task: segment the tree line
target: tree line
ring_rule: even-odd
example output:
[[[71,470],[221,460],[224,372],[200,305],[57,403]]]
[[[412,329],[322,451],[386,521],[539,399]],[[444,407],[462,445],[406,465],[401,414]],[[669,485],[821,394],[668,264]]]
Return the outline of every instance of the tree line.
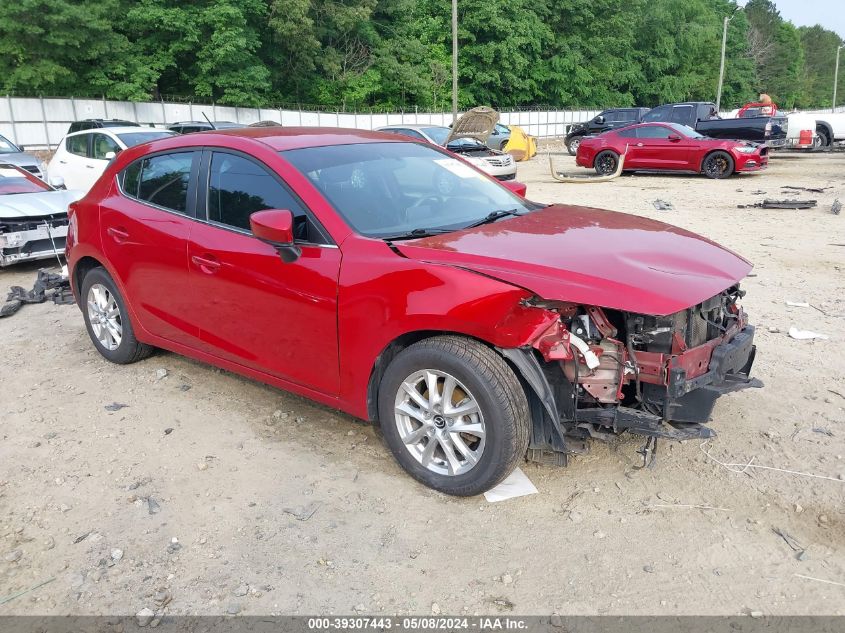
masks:
[[[295,104],[344,108],[449,109],[451,84],[451,1],[447,0],[18,0],[0,3],[0,89],[9,94],[147,100],[176,95],[240,106]],[[558,107],[653,106],[663,102],[715,99],[724,16],[730,16],[722,107],[733,108],[765,92],[784,108],[830,107],[836,49],[842,38],[823,26],[797,27],[782,19],[771,0],[750,0],[742,10],[731,0],[459,0],[459,101],[462,108],[486,103],[500,108],[543,104]],[[840,93],[845,99],[845,81],[840,77]]]

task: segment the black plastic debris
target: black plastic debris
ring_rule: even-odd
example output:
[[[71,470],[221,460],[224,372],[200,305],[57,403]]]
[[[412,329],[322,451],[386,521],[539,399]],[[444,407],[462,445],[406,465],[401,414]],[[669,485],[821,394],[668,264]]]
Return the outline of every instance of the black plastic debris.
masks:
[[[795,199],[791,200],[782,200],[766,199],[761,202],[745,205],[737,205],[737,208],[755,208],[778,209],[807,209],[816,207],[817,203],[817,200],[799,200]]]
[[[37,274],[37,279],[32,289],[28,291],[19,286],[12,286],[7,296],[6,302],[0,307],[0,318],[13,315],[25,304],[43,303],[51,298],[55,304],[73,304],[74,300],[70,287],[69,280],[59,274],[51,273],[44,269],[40,269]]]

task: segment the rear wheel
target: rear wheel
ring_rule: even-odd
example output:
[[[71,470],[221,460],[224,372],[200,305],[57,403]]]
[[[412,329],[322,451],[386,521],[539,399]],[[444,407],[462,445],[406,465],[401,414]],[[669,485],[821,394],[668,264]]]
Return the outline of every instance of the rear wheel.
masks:
[[[614,173],[618,167],[619,161],[619,155],[610,150],[604,150],[597,155],[594,161],[594,167],[596,172],[600,175],[609,175]]]
[[[721,151],[717,151],[706,156],[702,164],[702,171],[707,177],[715,179],[720,179],[729,177],[734,171],[734,162],[732,158],[728,153]]]
[[[124,301],[113,280],[103,268],[93,268],[86,273],[82,281],[81,292],[83,300],[83,313],[87,331],[97,350],[109,361],[120,364],[127,364],[139,361],[149,356],[155,348],[137,341]]]
[[[528,442],[529,420],[527,399],[517,377],[501,356],[477,341],[455,336],[439,336],[416,343],[398,354],[388,367],[379,387],[379,417],[384,438],[399,463],[411,476],[428,486],[448,494],[466,496],[480,494],[502,481],[524,457]]]
[[[819,125],[816,129],[818,140],[818,145],[813,146],[822,149],[831,146],[831,136],[826,127]]]

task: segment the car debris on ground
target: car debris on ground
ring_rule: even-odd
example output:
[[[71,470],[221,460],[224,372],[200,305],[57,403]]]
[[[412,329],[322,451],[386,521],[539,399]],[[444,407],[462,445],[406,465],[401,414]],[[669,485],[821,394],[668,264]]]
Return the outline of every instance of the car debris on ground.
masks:
[[[777,209],[807,209],[816,207],[818,200],[799,200],[797,199],[787,200],[766,199],[760,202],[744,205],[737,205],[737,208],[754,208]]]
[[[666,210],[674,210],[673,203],[658,199],[653,202],[653,205],[656,209],[661,211]]]
[[[52,273],[44,269],[40,269],[35,283],[32,289],[28,291],[19,286],[12,286],[7,296],[6,301],[0,308],[0,318],[13,315],[25,304],[44,303],[49,298],[56,304],[73,304],[74,300],[67,276],[61,273]]]
[[[841,211],[842,207],[842,204],[839,199],[835,199],[833,205],[832,203],[831,212],[835,215],[839,215]]]

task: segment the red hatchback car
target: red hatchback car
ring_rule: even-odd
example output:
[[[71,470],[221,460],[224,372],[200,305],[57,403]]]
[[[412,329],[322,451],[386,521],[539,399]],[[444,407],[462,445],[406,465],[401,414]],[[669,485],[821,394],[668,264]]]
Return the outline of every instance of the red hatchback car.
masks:
[[[707,138],[688,126],[673,123],[645,123],[607,132],[599,135],[582,139],[576,157],[576,165],[594,169],[601,175],[611,174],[617,170],[620,156],[625,155],[623,171],[675,171],[701,173],[711,178],[726,178],[736,172],[751,172],[765,169],[768,163],[768,148],[764,145],[741,141]]]
[[[495,486],[525,457],[564,463],[568,455],[584,451],[587,438],[628,431],[654,438],[684,439],[711,435],[705,426],[719,394],[758,384],[747,376],[754,358],[753,330],[739,304],[739,282],[752,267],[745,259],[695,234],[651,220],[596,209],[531,203],[516,193],[519,184],[503,185],[441,148],[395,135],[352,130],[254,128],[176,136],[120,152],[85,198],[71,206],[67,251],[72,285],[93,344],[105,358],[118,364],[139,361],[158,347],[208,362],[380,423],[384,437],[400,464],[419,481],[450,494],[473,495]]]

